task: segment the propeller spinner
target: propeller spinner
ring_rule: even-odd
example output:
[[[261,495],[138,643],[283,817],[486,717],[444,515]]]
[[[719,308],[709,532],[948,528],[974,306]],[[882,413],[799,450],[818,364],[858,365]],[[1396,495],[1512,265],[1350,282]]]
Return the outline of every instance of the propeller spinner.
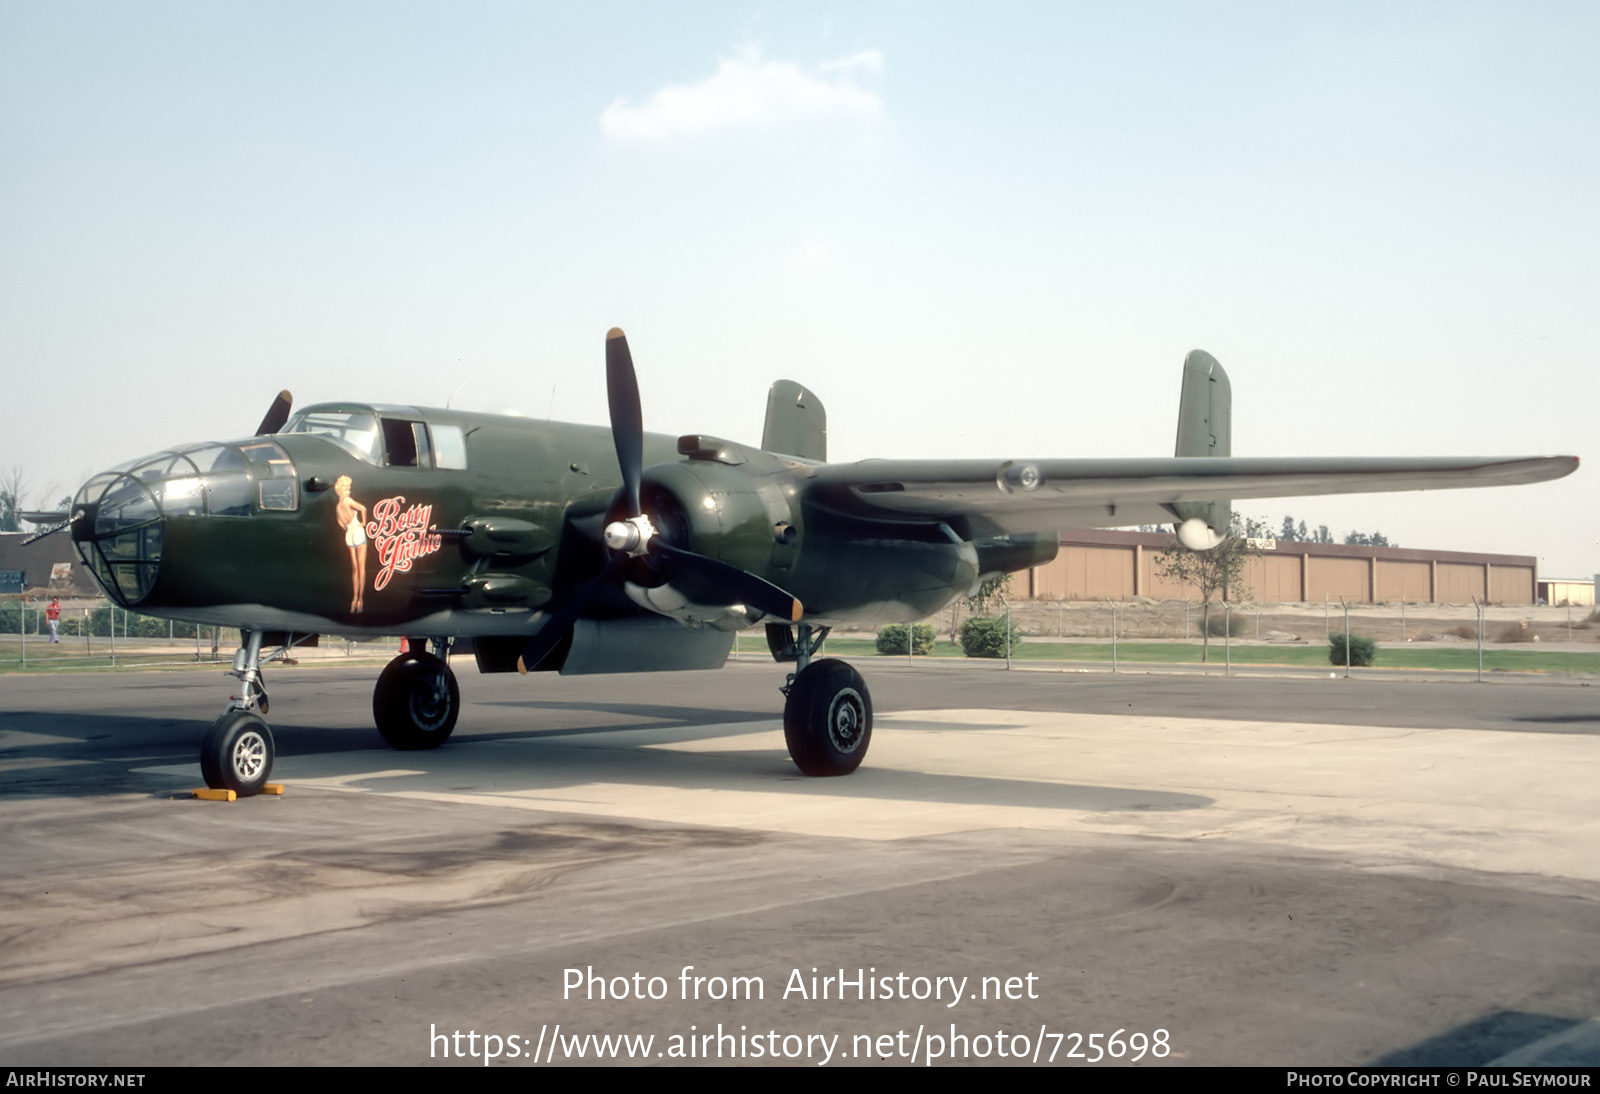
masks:
[[[526,646],[517,666],[522,673],[538,666],[565,638],[597,591],[613,580],[629,559],[649,556],[671,568],[673,583],[695,602],[711,605],[741,604],[789,622],[799,621],[804,607],[792,595],[756,575],[723,562],[667,543],[641,506],[644,448],[643,418],[637,379],[626,337],[619,327],[607,333],[606,358],[608,401],[614,444],[622,479],[620,495],[625,505],[624,515],[603,528],[602,539],[611,556],[601,574],[572,597]]]

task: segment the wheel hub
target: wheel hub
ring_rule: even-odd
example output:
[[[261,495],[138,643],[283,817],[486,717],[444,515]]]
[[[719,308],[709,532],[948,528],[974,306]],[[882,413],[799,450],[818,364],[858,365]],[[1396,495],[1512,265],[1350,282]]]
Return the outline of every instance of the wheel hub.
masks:
[[[252,781],[261,773],[266,761],[266,743],[261,734],[255,731],[248,731],[239,736],[232,751],[231,761],[234,772],[241,781],[248,782]]]
[[[840,753],[854,752],[862,743],[865,718],[865,704],[860,694],[853,688],[844,688],[833,697],[828,714],[828,731],[831,742]]]
[[[447,690],[442,675],[427,679],[418,680],[411,693],[410,704],[413,719],[418,728],[425,730],[437,730],[445,723],[451,711]]]

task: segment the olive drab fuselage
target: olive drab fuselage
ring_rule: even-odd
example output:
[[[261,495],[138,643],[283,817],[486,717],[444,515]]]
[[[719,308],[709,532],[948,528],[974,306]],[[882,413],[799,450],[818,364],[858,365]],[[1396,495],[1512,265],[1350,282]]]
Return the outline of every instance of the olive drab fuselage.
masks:
[[[599,573],[607,559],[595,533],[612,509],[620,486],[611,432],[598,427],[410,407],[323,404],[302,410],[279,434],[164,452],[92,478],[76,498],[72,537],[113,599],[146,614],[260,630],[364,636],[385,634],[526,635],[538,628],[545,610]],[[980,558],[973,543],[942,522],[876,521],[829,509],[805,489],[813,464],[710,437],[645,435],[644,507],[664,532],[688,548],[751,572],[793,593],[804,605],[807,623],[921,619],[969,590],[980,573]],[[364,443],[314,430],[321,417],[375,423]],[[587,613],[599,617],[646,614],[638,604],[612,593]],[[629,578],[645,587],[663,580],[642,561],[630,565]]]

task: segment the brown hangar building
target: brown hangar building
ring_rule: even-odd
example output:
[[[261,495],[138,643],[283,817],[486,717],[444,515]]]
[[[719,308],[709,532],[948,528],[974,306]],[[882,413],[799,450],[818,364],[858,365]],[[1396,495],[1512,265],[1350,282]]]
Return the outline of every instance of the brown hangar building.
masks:
[[[1233,595],[1230,599],[1275,603],[1336,601],[1341,597],[1350,602],[1471,603],[1473,599],[1507,605],[1533,605],[1537,584],[1537,557],[1434,550],[1329,544],[1282,540],[1258,540],[1259,554],[1247,560],[1243,577],[1249,596]],[[1175,543],[1171,534],[1104,530],[1073,530],[1060,533],[1060,552],[1053,562],[1013,576],[1011,595],[1039,600],[1193,599],[1194,588],[1161,578],[1156,558]]]

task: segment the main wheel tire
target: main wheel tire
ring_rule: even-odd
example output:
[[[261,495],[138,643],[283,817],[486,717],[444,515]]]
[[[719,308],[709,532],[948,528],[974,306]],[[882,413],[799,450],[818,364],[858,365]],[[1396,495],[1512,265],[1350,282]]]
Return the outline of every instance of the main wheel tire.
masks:
[[[797,676],[785,704],[784,721],[786,743],[792,759],[803,773],[810,776],[836,776],[850,774],[861,764],[870,744],[872,724],[871,697],[861,675],[846,662],[835,659],[815,661]]]
[[[459,712],[459,689],[453,673],[443,661],[428,652],[410,652],[392,660],[380,674],[373,693],[373,714],[375,723],[385,742],[397,750],[419,750],[435,748],[444,743],[452,734]]]
[[[213,789],[228,789],[243,797],[260,793],[270,775],[275,755],[274,741],[267,723],[255,713],[247,711],[230,711],[219,718],[210,729],[203,743],[200,757],[202,773],[207,786]]]

